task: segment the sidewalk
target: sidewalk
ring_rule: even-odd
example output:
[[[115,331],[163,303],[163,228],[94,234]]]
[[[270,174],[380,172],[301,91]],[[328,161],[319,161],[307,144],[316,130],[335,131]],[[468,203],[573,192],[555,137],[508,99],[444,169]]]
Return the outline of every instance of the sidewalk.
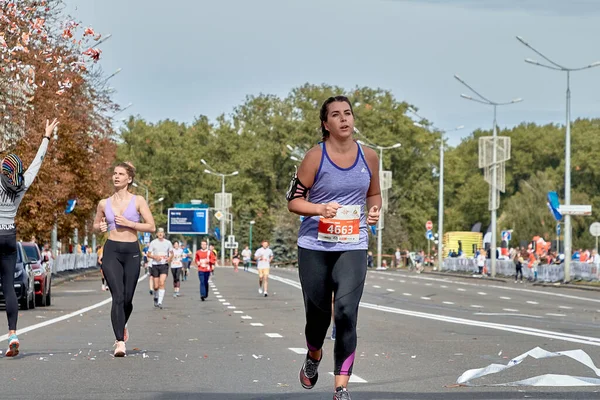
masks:
[[[54,274],[53,273],[52,280],[52,286],[59,285],[66,282],[74,280],[77,278],[97,274],[99,275],[101,269],[94,267],[90,267],[90,268],[74,270],[70,271],[66,271]]]
[[[546,287],[592,291],[600,292],[600,284],[595,284],[590,282],[580,281],[572,281],[568,283],[555,282],[557,283],[547,282],[532,282],[532,286]],[[422,273],[431,275],[462,278],[471,279],[508,283],[513,280],[511,278],[493,278],[476,274],[455,272],[445,272],[433,271],[433,267],[426,267]]]

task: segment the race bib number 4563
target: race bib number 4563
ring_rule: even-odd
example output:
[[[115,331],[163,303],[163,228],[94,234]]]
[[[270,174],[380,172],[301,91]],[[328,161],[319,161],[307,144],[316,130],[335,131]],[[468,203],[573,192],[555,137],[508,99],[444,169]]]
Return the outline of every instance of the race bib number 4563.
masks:
[[[333,218],[320,218],[318,229],[318,240],[327,242],[358,243],[360,238],[360,215],[361,205],[350,205],[339,208],[335,217]]]

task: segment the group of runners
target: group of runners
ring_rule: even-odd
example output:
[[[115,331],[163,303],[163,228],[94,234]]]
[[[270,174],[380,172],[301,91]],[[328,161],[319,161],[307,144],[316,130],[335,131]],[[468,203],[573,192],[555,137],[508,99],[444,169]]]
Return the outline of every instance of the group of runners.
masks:
[[[347,387],[353,368],[357,342],[357,315],[367,271],[368,226],[377,224],[381,205],[377,154],[372,149],[364,148],[353,138],[354,116],[350,100],[342,95],[326,99],[320,110],[322,140],[309,150],[292,180],[286,196],[289,210],[304,217],[298,235],[298,263],[306,316],[305,332],[307,353],[299,375],[300,384],[307,389],[313,388],[318,380],[318,369],[323,356],[323,346],[332,318],[337,332],[333,353],[335,372],[334,400],[349,400],[350,396]],[[185,259],[190,261],[190,254],[176,242],[172,244],[164,236],[164,231],[159,229],[155,240],[151,242],[145,255],[141,253],[138,241],[138,232],[156,232],[154,218],[145,199],[128,191],[135,177],[135,169],[131,163],[123,162],[116,165],[112,178],[114,194],[98,203],[93,229],[109,235],[103,247],[101,261],[103,275],[112,297],[111,319],[115,340],[114,357],[124,357],[129,336],[127,325],[133,310],[133,299],[141,269],[140,258],[144,256],[152,263],[149,273],[152,277],[150,289],[156,307],[161,308],[165,293],[165,283],[170,265],[174,283],[174,297],[178,296],[181,279],[186,277]],[[13,277],[16,261],[16,229],[14,218],[25,191],[29,188],[41,166],[51,135],[59,123],[47,121],[42,143],[34,160],[25,173],[21,161],[16,154],[9,154],[3,159],[0,177],[0,274],[3,284],[9,330],[9,348],[5,355],[10,357],[19,353],[19,341],[16,334],[18,307],[13,287]],[[198,268],[201,301],[208,297],[208,281],[216,263],[216,255],[203,240],[192,261]],[[259,272],[259,295],[268,296],[269,265],[274,256],[266,241],[254,254]],[[244,269],[248,268],[250,255],[246,248],[242,254]],[[236,256],[235,270],[240,259]]]

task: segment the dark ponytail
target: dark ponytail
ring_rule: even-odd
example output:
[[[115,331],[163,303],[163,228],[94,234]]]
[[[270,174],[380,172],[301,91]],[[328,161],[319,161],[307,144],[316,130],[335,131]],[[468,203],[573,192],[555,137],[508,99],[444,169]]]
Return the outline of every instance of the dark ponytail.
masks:
[[[320,116],[322,136],[322,140],[325,141],[329,137],[330,133],[325,127],[324,122],[326,122],[328,118],[328,107],[330,103],[337,102],[345,102],[349,105],[352,115],[354,115],[352,105],[349,99],[345,96],[339,95],[340,96],[329,97],[323,104],[320,110]]]

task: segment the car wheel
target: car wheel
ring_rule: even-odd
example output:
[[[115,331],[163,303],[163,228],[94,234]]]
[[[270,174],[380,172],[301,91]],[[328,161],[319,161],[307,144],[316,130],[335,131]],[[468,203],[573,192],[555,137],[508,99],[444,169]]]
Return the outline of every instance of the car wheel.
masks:
[[[29,296],[22,296],[21,300],[20,301],[20,308],[23,310],[29,310]]]
[[[35,298],[35,294],[36,293],[32,292],[31,297],[29,299],[29,308],[31,309],[35,309],[36,305]]]
[[[49,287],[48,290],[46,297],[46,306],[50,306],[51,304],[51,287]]]

